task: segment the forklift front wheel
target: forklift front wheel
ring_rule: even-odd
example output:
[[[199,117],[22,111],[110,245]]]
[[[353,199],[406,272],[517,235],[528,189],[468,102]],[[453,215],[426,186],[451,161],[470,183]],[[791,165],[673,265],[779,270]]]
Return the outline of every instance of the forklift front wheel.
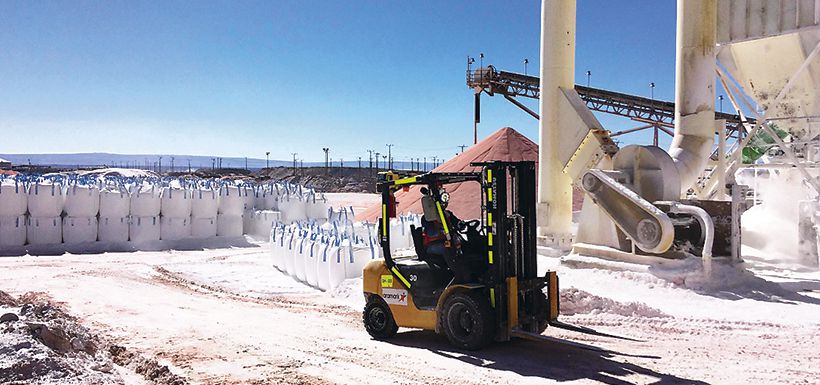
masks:
[[[471,292],[456,292],[447,298],[442,308],[440,316],[440,324],[450,343],[457,347],[469,350],[477,350],[491,342],[495,328],[493,311],[488,302],[475,291]]]
[[[374,294],[369,297],[363,312],[363,322],[366,330],[374,339],[379,340],[388,339],[396,335],[398,329],[389,307],[385,301],[379,296]]]

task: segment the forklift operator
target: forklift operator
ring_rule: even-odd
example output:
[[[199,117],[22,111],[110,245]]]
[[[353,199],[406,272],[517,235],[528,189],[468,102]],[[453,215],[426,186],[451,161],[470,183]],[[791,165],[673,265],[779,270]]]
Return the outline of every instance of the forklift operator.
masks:
[[[460,253],[461,245],[461,238],[459,234],[452,230],[459,228],[460,220],[449,210],[445,210],[448,202],[447,198],[439,200],[442,208],[451,239],[448,242],[446,233],[434,199],[426,188],[422,188],[422,206],[424,214],[421,221],[423,232],[423,244],[427,255],[441,262],[441,266],[446,266],[446,260]]]

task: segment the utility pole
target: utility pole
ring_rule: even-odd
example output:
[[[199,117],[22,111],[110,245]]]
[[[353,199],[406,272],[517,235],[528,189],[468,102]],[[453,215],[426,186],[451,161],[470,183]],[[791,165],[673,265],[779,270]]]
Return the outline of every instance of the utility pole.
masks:
[[[268,150],[266,153],[266,168],[269,168],[269,157],[270,153]],[[246,167],[247,169],[247,166]]]
[[[375,168],[378,173],[379,168],[379,164],[378,161],[380,154],[379,152],[375,152]]]
[[[171,159],[171,168],[170,172],[174,172],[174,163],[175,157],[172,156]]]
[[[344,167],[343,158],[340,158],[340,169],[343,169]]]
[[[212,159],[212,170],[215,170],[216,168],[216,158],[212,158],[211,161]]]
[[[464,152],[464,148],[469,147],[466,145],[460,145],[456,147],[459,147],[461,151],[460,153],[463,153]]]
[[[526,57],[523,61],[524,65],[524,72],[526,76],[527,74],[528,60]]]
[[[188,167],[188,172],[190,175],[191,171],[191,166],[190,159],[187,159]]]
[[[392,153],[391,151],[394,144],[386,144],[386,145],[388,149],[388,157],[387,155],[388,163],[388,169],[393,169],[393,164]]]
[[[587,87],[590,87],[590,85],[591,71],[589,70],[586,71],[587,81]]]
[[[325,162],[326,172],[329,173],[329,148],[322,148],[325,154]]]
[[[367,149],[369,150],[365,150],[369,153],[369,167],[372,171],[373,165],[373,156],[374,150]]]
[[[359,156],[358,159],[358,168],[360,169],[362,168],[361,161],[361,156]]]
[[[248,170],[248,158],[246,157],[244,157],[245,163],[245,169]]]
[[[386,170],[388,170],[391,168],[387,167],[388,165],[388,159],[387,161],[388,156],[386,155],[382,155],[384,166],[385,164]]]
[[[433,168],[437,167],[437,162],[436,164],[437,157],[435,156],[432,158],[433,162]]]
[[[162,173],[161,166],[162,156],[159,156],[158,161],[159,161],[158,172],[160,174]]]
[[[426,172],[427,170],[427,166],[426,157],[423,157],[424,162],[423,165],[423,171]]]
[[[297,161],[296,157],[297,153],[291,153],[291,154],[293,157],[293,164],[294,174],[296,173],[297,169]]]

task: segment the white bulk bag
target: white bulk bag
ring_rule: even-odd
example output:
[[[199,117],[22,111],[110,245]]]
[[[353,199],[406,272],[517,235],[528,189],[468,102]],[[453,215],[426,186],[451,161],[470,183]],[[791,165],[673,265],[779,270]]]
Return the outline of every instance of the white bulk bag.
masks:
[[[185,217],[183,218],[162,216],[160,222],[160,240],[178,240],[190,238],[192,233],[191,228],[191,221],[190,217]],[[190,199],[186,199],[189,203]]]
[[[307,219],[306,210],[306,202],[298,196],[293,194],[289,195],[281,196],[279,203],[279,210],[281,213],[283,223],[290,223],[300,221]]]
[[[401,216],[402,217],[391,219],[389,224],[390,228],[390,239],[391,251],[393,251],[410,248],[412,245],[409,224],[405,217]]]
[[[318,242],[314,239],[308,239],[306,243],[306,248],[303,254],[305,277],[305,281],[311,286],[316,287],[318,286],[317,269],[316,271],[317,263],[317,255],[316,251],[318,248]]]
[[[311,194],[308,198],[306,204],[306,214],[307,218],[314,219],[329,219],[329,206],[325,197],[323,194],[318,197],[317,198],[316,194]]]
[[[294,275],[297,279],[301,281],[306,282],[305,262],[304,262],[307,251],[310,244],[310,240],[304,237],[300,237],[295,248],[294,259]]]
[[[26,242],[26,235],[27,231],[26,227],[26,218],[23,214],[18,216],[0,216],[0,247],[24,246]]]
[[[274,199],[270,200],[271,196],[269,192],[265,188],[265,186],[259,186],[255,191],[254,195],[255,197],[254,202],[254,206],[255,210],[270,210],[274,208],[275,202],[275,196],[271,197]]]
[[[99,213],[100,217],[118,218],[127,217],[130,213],[130,197],[126,190],[118,186],[106,186],[101,189],[99,193],[100,197]]]
[[[191,223],[191,235],[193,238],[202,239],[212,238],[217,236],[218,227],[217,224],[217,218],[192,218]]]
[[[285,272],[285,250],[287,250],[288,244],[288,234],[285,228],[280,228],[275,234],[275,242],[271,243],[271,248],[273,251],[273,264],[280,271]]]
[[[104,217],[100,216],[98,223],[98,240],[102,242],[126,242],[129,238],[129,219],[126,217]]]
[[[216,190],[205,188],[200,188],[192,191],[191,194],[192,199],[191,206],[191,216],[197,218],[214,218],[217,216],[218,208],[218,194]]]
[[[216,235],[223,237],[239,237],[243,235],[243,219],[241,215],[218,214],[217,219],[217,230]]]
[[[27,192],[24,184],[16,180],[6,179],[0,181],[0,217],[17,217],[25,214],[27,210]]]
[[[98,232],[98,221],[96,216],[91,217],[67,217],[63,219],[62,227],[63,237],[63,242],[68,244],[77,243],[94,242],[97,240]]]
[[[327,253],[329,245],[327,239],[322,239],[318,244],[316,251],[316,264],[315,268],[317,277],[317,285],[321,290],[326,291],[331,290],[328,273],[328,258]]]
[[[280,268],[281,262],[280,255],[278,251],[280,247],[280,243],[279,241],[282,237],[283,233],[283,229],[278,227],[274,227],[271,231],[269,240],[271,249],[270,250],[271,262],[274,267],[281,270]]]
[[[255,197],[254,192],[252,188],[243,185],[240,189],[240,194],[242,198],[243,204],[243,210],[254,210]]]
[[[50,244],[57,244],[62,243],[62,218],[58,216],[53,217],[29,217],[27,232],[28,243],[33,245]]]
[[[254,234],[255,218],[255,214],[253,210],[245,210],[242,215],[243,225],[243,234]]]
[[[253,234],[260,236],[264,236],[269,235],[272,228],[275,223],[280,221],[280,213],[275,211],[267,210],[263,210],[261,211],[255,211],[253,223]]]
[[[348,251],[348,258],[346,262],[345,273],[345,278],[357,278],[362,276],[365,265],[374,259],[378,258],[377,244],[374,240],[373,242],[363,243],[354,243],[352,247],[352,255],[350,248]]]
[[[345,278],[345,260],[347,256],[347,251],[348,249],[347,244],[348,240],[344,240],[341,242],[336,242],[328,248],[328,254],[327,271],[324,273],[327,274],[328,284],[330,288],[336,288]]]
[[[70,217],[96,217],[99,211],[100,201],[100,192],[98,186],[94,185],[87,185],[75,184],[67,187],[65,193],[64,212]],[[96,229],[95,234],[96,237]]]
[[[291,276],[296,277],[296,265],[295,261],[301,241],[302,240],[299,236],[298,232],[294,231],[291,235],[288,243],[288,247],[285,253],[285,263],[286,273]]]
[[[29,216],[49,218],[60,216],[62,212],[64,199],[63,190],[61,185],[48,181],[39,181],[29,186],[27,197]]]
[[[191,216],[191,211],[192,207],[191,202],[190,190],[178,187],[164,187],[161,192],[161,213],[163,217],[183,218],[187,218]]]
[[[138,217],[152,217],[159,216],[161,211],[161,207],[160,188],[155,184],[144,183],[136,186],[131,193],[130,198],[130,215]]]
[[[160,216],[146,216],[142,217],[132,216],[130,222],[129,237],[131,242],[138,243],[155,241],[159,241],[161,237],[161,231]]]
[[[241,191],[238,186],[230,185],[224,185],[219,190],[218,213],[221,214],[225,214],[235,216],[241,216],[244,209],[244,198],[240,195]]]

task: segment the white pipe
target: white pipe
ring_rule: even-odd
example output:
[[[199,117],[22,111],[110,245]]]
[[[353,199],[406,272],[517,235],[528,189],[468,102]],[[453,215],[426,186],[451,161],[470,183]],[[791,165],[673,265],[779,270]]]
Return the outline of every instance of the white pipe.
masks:
[[[714,142],[714,112],[716,57],[716,45],[717,5],[716,0],[677,0],[676,62],[675,132],[669,152],[673,159],[680,177],[682,194],[695,184],[699,175],[704,170]]]
[[[576,10],[576,0],[542,0],[540,76],[540,86],[539,155],[537,223],[539,235],[549,237],[558,246],[571,241],[572,199],[571,178],[562,172],[563,166],[557,156],[561,145],[559,135],[562,128],[559,123],[561,89],[574,89]]]
[[[683,204],[676,202],[671,202],[670,207],[670,213],[683,213],[695,216],[701,221],[704,238],[702,258],[704,273],[707,277],[711,276],[712,264],[712,253],[714,237],[714,224],[712,218],[706,211],[699,207],[690,205]]]

